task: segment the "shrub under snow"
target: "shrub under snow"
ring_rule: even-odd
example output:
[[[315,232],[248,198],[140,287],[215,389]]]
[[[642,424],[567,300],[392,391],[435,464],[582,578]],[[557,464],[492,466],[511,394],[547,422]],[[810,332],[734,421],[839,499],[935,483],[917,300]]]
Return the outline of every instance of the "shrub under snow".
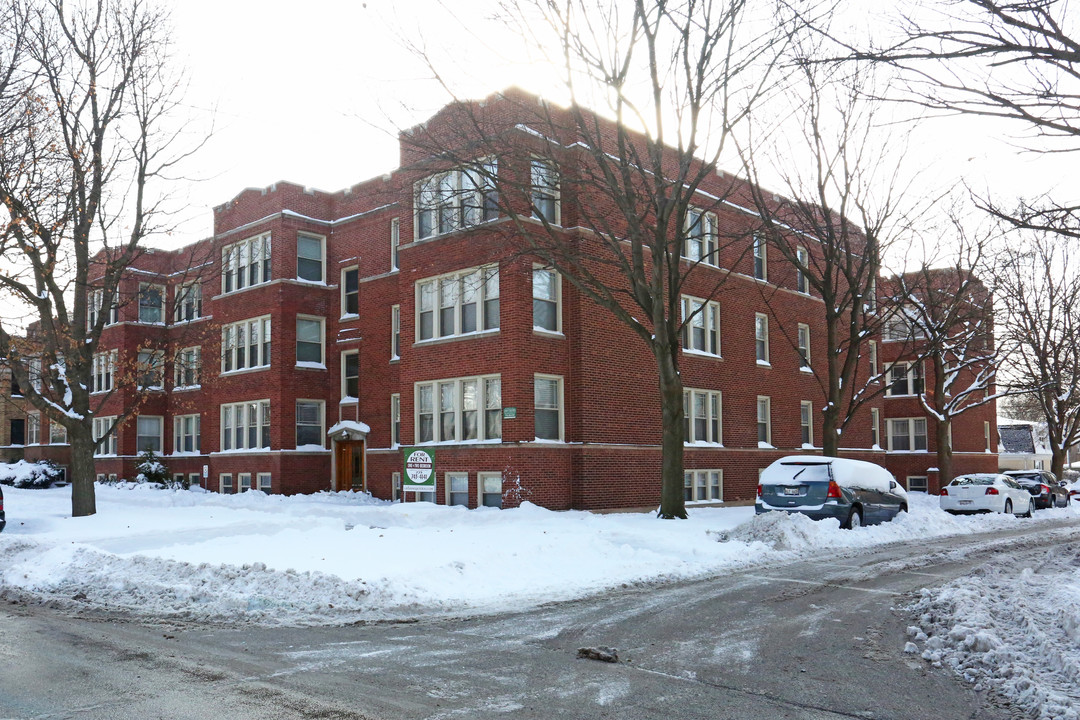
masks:
[[[63,479],[63,471],[50,461],[42,461],[33,463],[22,460],[9,464],[0,464],[0,484],[23,488],[41,489],[50,487]]]

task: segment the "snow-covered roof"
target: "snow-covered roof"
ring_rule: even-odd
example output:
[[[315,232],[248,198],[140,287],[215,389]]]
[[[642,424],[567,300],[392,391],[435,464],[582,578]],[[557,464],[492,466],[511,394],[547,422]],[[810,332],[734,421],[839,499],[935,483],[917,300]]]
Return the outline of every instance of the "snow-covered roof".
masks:
[[[333,435],[345,430],[364,435],[370,433],[370,427],[364,423],[355,421],[345,420],[339,422],[333,426],[327,431],[327,435]]]
[[[1004,453],[1018,453],[1035,454],[1035,449],[1031,424],[1022,424],[1004,425],[998,424],[998,430],[1001,448]]]

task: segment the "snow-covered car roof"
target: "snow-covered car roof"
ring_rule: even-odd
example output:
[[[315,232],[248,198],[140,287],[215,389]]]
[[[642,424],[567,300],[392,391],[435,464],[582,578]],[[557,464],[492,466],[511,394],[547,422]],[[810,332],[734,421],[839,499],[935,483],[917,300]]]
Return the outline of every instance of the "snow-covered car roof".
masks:
[[[791,467],[831,466],[833,480],[842,487],[886,492],[890,490],[890,483],[895,482],[893,475],[883,467],[869,462],[845,458],[836,458],[810,455],[812,456],[788,456],[775,461],[762,472],[760,483],[769,485],[788,484],[792,479]],[[907,495],[898,482],[892,491],[902,495]]]

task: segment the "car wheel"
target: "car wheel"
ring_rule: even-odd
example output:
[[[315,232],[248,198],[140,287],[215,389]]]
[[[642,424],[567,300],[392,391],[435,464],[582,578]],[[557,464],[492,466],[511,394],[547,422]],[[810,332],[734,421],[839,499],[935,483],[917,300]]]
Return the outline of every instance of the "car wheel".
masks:
[[[1011,514],[1013,508],[1012,504],[1011,499],[1006,499],[1003,513],[1007,514]]]
[[[849,512],[848,516],[842,527],[848,529],[855,529],[862,526],[862,521],[863,519],[861,509],[855,506],[853,506]]]
[[[1020,517],[1029,518],[1033,517],[1035,506],[1033,501],[1029,501],[1027,512]]]
[[[909,510],[907,505],[905,504],[901,504],[899,508],[899,513],[908,513]]]

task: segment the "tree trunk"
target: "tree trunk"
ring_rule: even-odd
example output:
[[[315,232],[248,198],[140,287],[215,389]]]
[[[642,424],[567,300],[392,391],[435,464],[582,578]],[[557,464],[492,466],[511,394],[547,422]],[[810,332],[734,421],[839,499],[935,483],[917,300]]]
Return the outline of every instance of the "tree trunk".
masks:
[[[839,412],[838,407],[835,403],[831,403],[823,410],[822,417],[822,455],[829,457],[838,457],[839,440],[840,436],[838,432],[839,418]]]
[[[1052,448],[1052,456],[1051,471],[1058,480],[1062,479],[1065,465],[1066,455],[1066,451],[1063,449]]]
[[[684,441],[683,422],[683,388],[681,379],[671,355],[665,347],[657,350],[657,359],[659,371],[659,386],[662,403],[662,481],[659,517],[667,519],[686,518],[684,491],[683,445]]]
[[[952,468],[953,454],[950,439],[951,420],[949,421],[939,421],[937,424],[937,462],[939,477],[939,486],[943,487],[949,483],[953,478],[953,472]]]
[[[94,453],[95,447],[91,429],[82,424],[75,429],[69,429],[71,448],[71,473],[70,478],[72,486],[72,517],[80,517],[96,514]]]

